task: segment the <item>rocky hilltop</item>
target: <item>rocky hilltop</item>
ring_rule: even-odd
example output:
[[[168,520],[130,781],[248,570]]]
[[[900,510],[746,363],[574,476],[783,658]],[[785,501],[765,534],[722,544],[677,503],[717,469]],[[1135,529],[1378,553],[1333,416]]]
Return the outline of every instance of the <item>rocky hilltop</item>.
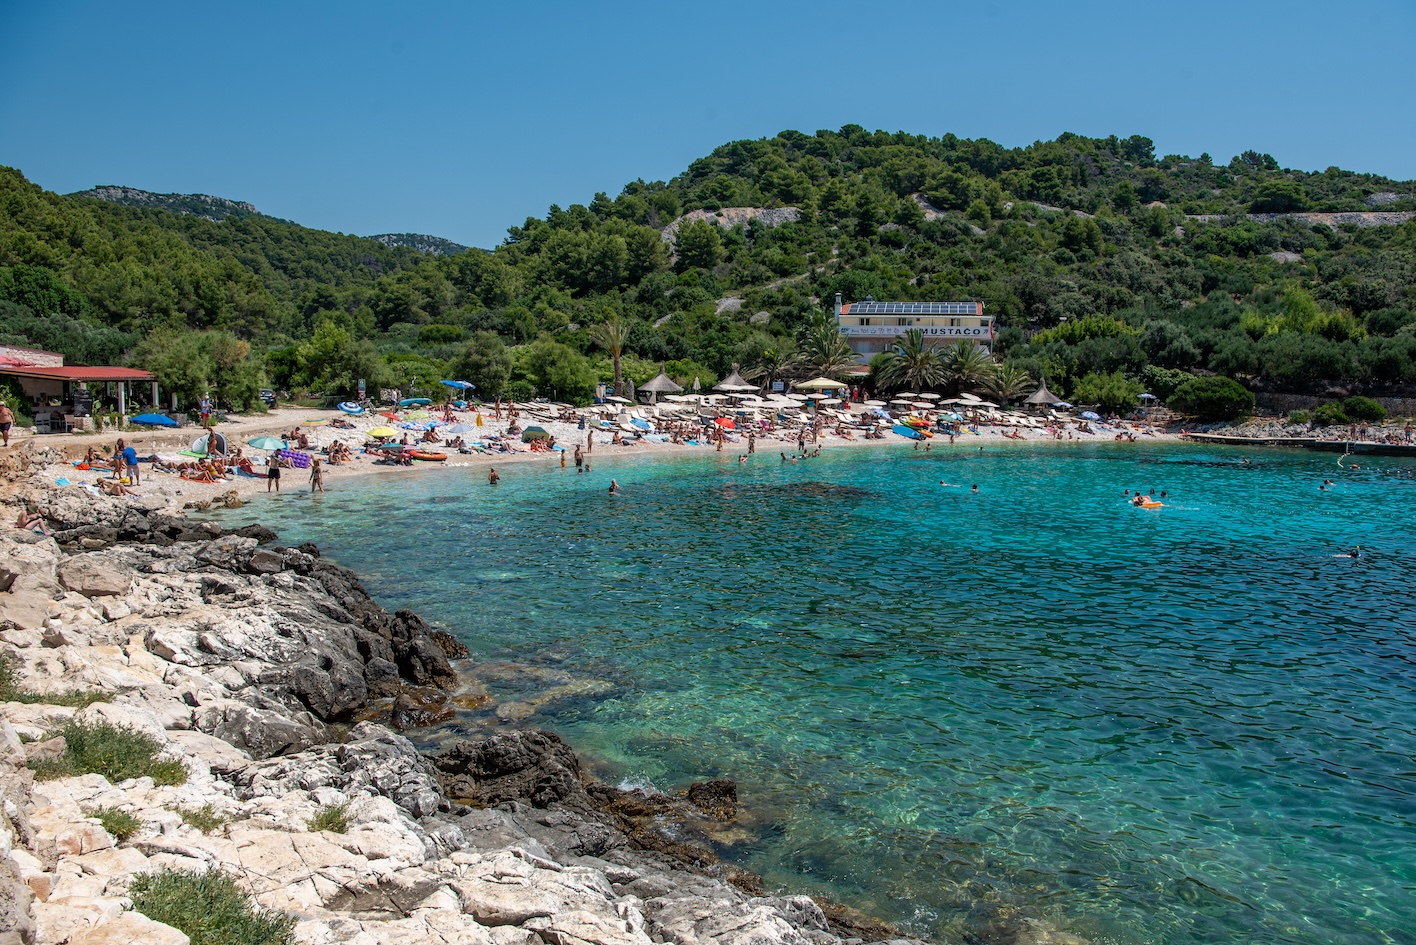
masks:
[[[229,217],[260,215],[255,206],[249,203],[203,194],[159,194],[132,188],[110,185],[105,185],[72,194],[69,196],[88,197],[126,206],[160,209],[175,213],[195,215],[217,222]]]
[[[468,247],[443,238],[421,234],[402,233],[398,234],[381,234],[367,237],[392,248],[407,247],[422,253],[441,256],[452,256],[468,251]]]
[[[735,787],[725,780],[695,785],[682,795],[622,791],[587,779],[574,753],[551,733],[515,729],[467,730],[442,751],[426,758],[397,730],[449,718],[458,703],[460,645],[407,610],[389,614],[370,597],[354,574],[322,559],[315,547],[281,548],[257,525],[233,533],[138,503],[27,482],[10,491],[10,519],[23,504],[42,515],[48,535],[6,526],[0,533],[0,659],[0,786],[0,943],[91,945],[119,942],[182,945],[188,936],[134,908],[144,876],[222,871],[263,908],[289,918],[301,943],[468,943],[472,945],[729,945],[832,945],[896,937],[890,929],[846,909],[800,896],[768,895],[757,877],[724,866],[695,837],[738,816]],[[98,731],[139,733],[180,776],[108,778],[72,767],[79,743]]]

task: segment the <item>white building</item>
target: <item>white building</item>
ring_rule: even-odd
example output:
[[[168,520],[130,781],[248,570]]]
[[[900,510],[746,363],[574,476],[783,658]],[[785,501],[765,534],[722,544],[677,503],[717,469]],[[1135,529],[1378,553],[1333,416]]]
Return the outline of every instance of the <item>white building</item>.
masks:
[[[987,351],[993,338],[993,317],[985,315],[983,302],[877,302],[869,298],[865,302],[843,303],[839,293],[835,301],[835,313],[839,329],[862,362],[867,362],[875,355],[888,350],[911,328],[920,329],[927,343],[950,344],[968,339]]]

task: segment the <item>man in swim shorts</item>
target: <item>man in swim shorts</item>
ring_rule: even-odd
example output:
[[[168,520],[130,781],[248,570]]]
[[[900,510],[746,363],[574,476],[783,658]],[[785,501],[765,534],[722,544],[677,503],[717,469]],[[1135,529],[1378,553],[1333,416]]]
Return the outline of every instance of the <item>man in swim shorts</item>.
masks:
[[[131,484],[135,486],[140,484],[140,474],[136,452],[135,448],[129,445],[124,447],[121,454],[123,462],[130,478]],[[120,439],[120,446],[122,442]]]
[[[9,439],[14,417],[13,413],[6,403],[0,399],[0,434],[3,438],[3,445],[8,447]]]

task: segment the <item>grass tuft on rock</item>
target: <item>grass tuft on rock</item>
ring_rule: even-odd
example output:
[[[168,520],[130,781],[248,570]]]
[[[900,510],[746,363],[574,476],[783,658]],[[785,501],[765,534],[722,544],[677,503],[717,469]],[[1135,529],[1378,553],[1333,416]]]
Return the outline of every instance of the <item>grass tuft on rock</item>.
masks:
[[[230,875],[214,870],[201,874],[164,867],[158,872],[141,874],[134,879],[128,891],[135,909],[149,918],[176,928],[188,936],[192,945],[292,945],[295,921],[293,917],[260,909],[237,885]]]
[[[66,742],[65,753],[57,759],[36,761],[31,766],[36,778],[40,781],[92,773],[100,774],[114,784],[132,778],[151,777],[156,785],[177,785],[185,783],[188,775],[185,766],[178,760],[160,757],[164,746],[152,736],[124,727],[103,723],[69,722],[60,733]]]
[[[104,829],[118,841],[123,842],[136,833],[142,827],[142,822],[135,816],[118,808],[109,806],[95,809],[87,812],[88,816],[97,818]]]
[[[348,831],[347,804],[338,804],[336,805],[325,805],[308,822],[308,826],[311,831],[328,831],[342,834]]]
[[[42,704],[63,706],[75,708],[83,708],[93,703],[110,701],[110,694],[95,690],[74,690],[50,693],[40,693],[27,689],[20,684],[18,671],[12,654],[0,651],[0,702],[14,702],[28,704]]]
[[[192,809],[179,809],[177,812],[185,824],[199,830],[205,834],[209,834],[230,822],[231,818],[217,813],[210,803],[200,808]]]

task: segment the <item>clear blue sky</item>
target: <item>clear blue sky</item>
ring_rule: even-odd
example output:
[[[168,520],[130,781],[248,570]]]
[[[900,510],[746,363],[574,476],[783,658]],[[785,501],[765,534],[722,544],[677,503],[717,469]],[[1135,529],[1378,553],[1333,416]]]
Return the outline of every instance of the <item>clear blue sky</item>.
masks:
[[[360,234],[423,232],[486,248],[500,243],[508,226],[635,180],[668,179],[723,142],[858,123],[870,129],[989,138],[1012,147],[1063,133],[1151,136],[1159,153],[1210,154],[1220,162],[1249,147],[1273,154],[1283,166],[1316,171],[1331,166],[1416,179],[1416,2],[1409,0],[1230,2],[833,2],[602,3],[356,2],[131,3],[0,0],[0,160],[47,189],[65,193],[101,184],[121,184],[161,192],[200,192],[249,201],[264,212],[314,227]]]

